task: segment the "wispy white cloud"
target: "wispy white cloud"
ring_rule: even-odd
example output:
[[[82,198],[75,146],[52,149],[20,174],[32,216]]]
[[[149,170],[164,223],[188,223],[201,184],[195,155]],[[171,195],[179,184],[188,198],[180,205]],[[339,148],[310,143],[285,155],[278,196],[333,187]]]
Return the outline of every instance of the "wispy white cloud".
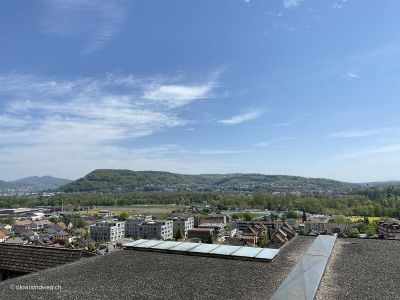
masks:
[[[379,76],[379,74],[385,74],[385,79],[390,79],[397,78],[397,74],[396,70],[400,67],[400,62],[397,58],[400,50],[400,43],[396,42],[391,43],[358,53],[347,58],[341,58],[334,62],[329,66],[321,71],[324,75],[335,76],[340,76],[345,79],[350,80],[363,78],[359,73],[361,69],[365,73],[373,74],[375,76]],[[348,70],[344,75],[343,70]]]
[[[339,3],[334,3],[331,7],[335,9],[339,9],[343,7],[344,6]]]
[[[291,136],[287,136],[289,137],[284,137],[268,140],[270,141],[260,142],[255,144],[256,147],[268,147],[273,145],[277,145],[281,142],[294,140],[298,138],[299,137]]]
[[[349,72],[344,75],[342,77],[347,80],[352,80],[359,79],[362,77],[357,73],[353,72]]]
[[[396,134],[400,133],[400,128],[398,127],[385,127],[383,128],[374,129],[366,130],[355,130],[336,132],[331,133],[327,135],[326,136],[326,137],[331,138],[342,138],[346,139],[351,138],[358,138],[381,135],[379,136],[385,135]]]
[[[369,148],[367,149],[350,152],[343,154],[334,157],[334,160],[344,159],[351,158],[364,158],[370,156],[371,156],[376,159],[377,158],[381,158],[378,154],[383,154],[394,153],[398,154],[400,150],[400,144],[398,143],[396,144],[384,145],[382,146]],[[398,161],[400,161],[400,156],[398,156]]]
[[[80,170],[79,164],[101,167],[100,162],[108,159],[119,162],[115,166],[121,165],[120,160],[130,155],[140,157],[147,161],[153,152],[160,159],[170,151],[184,151],[180,149],[167,147],[160,149],[150,148],[146,154],[128,145],[134,144],[136,139],[158,132],[191,123],[181,113],[180,109],[214,91],[215,79],[210,80],[204,79],[201,84],[193,81],[190,86],[176,78],[156,77],[143,78],[114,74],[93,78],[82,78],[74,80],[62,80],[25,75],[13,74],[0,76],[0,100],[2,104],[0,108],[0,144],[2,164],[11,163],[14,167],[13,172],[19,168],[18,164],[23,163],[37,169],[33,162],[51,166],[64,165],[70,169],[69,162]],[[177,89],[167,90],[167,98],[160,97],[160,87],[161,85],[180,87]],[[104,149],[111,150],[110,157],[101,156],[107,154]],[[157,97],[147,97],[152,90]],[[128,153],[125,155],[118,157],[118,153]],[[207,88],[196,88],[207,85]],[[174,102],[175,96],[179,105]],[[164,99],[167,103],[160,103]]]
[[[106,0],[102,1],[90,0],[45,0],[46,7],[46,11],[42,26],[45,32],[51,35],[64,38],[74,38],[83,39],[85,44],[83,52],[87,53],[91,53],[99,50],[117,34],[124,19],[125,19],[128,8],[128,2],[121,0]]]
[[[187,104],[195,100],[203,99],[211,97],[210,93],[213,89],[215,84],[213,82],[209,82],[201,85],[181,86],[183,85],[159,85],[151,86],[146,90],[144,94],[144,98],[147,99],[154,100],[166,103],[172,107],[179,107]]]
[[[232,118],[220,120],[219,123],[226,125],[234,125],[239,124],[244,122],[253,120],[258,118],[265,112],[262,110],[254,110],[249,112],[231,117]]]
[[[284,7],[290,9],[298,6],[301,1],[302,0],[283,0],[283,3]]]
[[[201,155],[221,155],[238,154],[245,152],[240,150],[236,150],[218,149],[215,149],[211,150],[205,150],[197,151],[196,154]]]

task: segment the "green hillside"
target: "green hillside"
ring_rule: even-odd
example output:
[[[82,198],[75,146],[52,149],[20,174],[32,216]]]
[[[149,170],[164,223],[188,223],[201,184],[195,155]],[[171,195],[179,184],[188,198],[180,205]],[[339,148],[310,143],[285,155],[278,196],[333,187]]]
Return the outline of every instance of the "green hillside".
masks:
[[[333,180],[316,178],[307,178],[295,176],[274,175],[252,174],[216,174],[186,175],[156,171],[140,171],[120,170],[100,169],[92,172],[84,177],[59,188],[60,191],[67,192],[113,191],[115,190],[130,191],[139,189],[143,189],[147,191],[155,190],[164,190],[169,187],[181,188],[183,189],[188,188],[198,190],[217,189],[215,188],[228,189],[246,189],[249,185],[251,188],[264,189],[272,188],[278,186],[282,188],[286,187],[291,188],[314,188],[329,189],[334,188],[347,189],[356,185]]]

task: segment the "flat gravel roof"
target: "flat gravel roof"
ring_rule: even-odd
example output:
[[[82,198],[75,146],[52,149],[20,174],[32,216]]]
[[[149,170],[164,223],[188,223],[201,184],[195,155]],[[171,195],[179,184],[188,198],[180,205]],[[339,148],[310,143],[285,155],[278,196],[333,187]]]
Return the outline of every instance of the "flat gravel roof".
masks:
[[[313,241],[314,237],[297,236],[282,248],[276,258],[270,262],[246,261],[153,252],[125,250],[46,270],[20,277],[0,283],[0,295],[5,299],[144,299],[269,299]],[[61,286],[61,290],[21,290],[11,289],[19,285],[28,285]]]
[[[350,239],[338,239],[329,260],[316,297],[317,300],[336,299],[344,299],[348,300],[357,299],[383,299],[387,300],[400,298],[400,287],[399,280],[400,260],[399,256],[400,250],[400,241],[392,240]]]

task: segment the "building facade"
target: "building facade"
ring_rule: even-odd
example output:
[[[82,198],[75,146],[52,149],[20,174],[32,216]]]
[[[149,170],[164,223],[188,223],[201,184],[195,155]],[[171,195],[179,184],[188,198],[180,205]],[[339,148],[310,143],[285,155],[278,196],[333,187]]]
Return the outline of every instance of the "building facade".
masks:
[[[338,233],[348,232],[352,227],[352,223],[347,223],[327,222],[318,222],[306,221],[304,224],[304,229],[306,233],[313,231],[320,232],[318,233],[324,232],[329,234]]]
[[[136,222],[133,220],[127,223],[126,229],[126,237],[140,238],[147,239],[157,239],[168,240],[173,238],[173,220],[162,220],[150,221]]]
[[[188,218],[180,217],[176,217],[172,219],[173,223],[173,235],[176,236],[178,232],[179,231],[182,237],[187,238],[189,230],[194,228],[194,218],[192,217],[186,217]]]
[[[121,222],[117,221],[118,222],[102,222],[96,223],[90,226],[90,236],[93,240],[98,241],[110,242],[114,242],[125,237],[125,222]]]
[[[217,241],[224,241],[225,239],[225,229],[223,224],[221,223],[203,223],[205,224],[200,224],[198,228],[209,229],[213,229],[214,231],[214,236]]]
[[[191,239],[198,239],[203,243],[208,243],[212,244],[215,238],[214,229],[210,228],[194,228],[189,230],[188,231],[188,238]]]
[[[398,223],[387,223],[382,221],[380,222],[379,223],[379,237],[385,239],[387,239],[400,240],[400,224]]]
[[[205,216],[200,219],[200,224],[205,223],[221,223],[225,226],[226,226],[227,220],[227,216],[224,214],[210,214],[206,216]]]
[[[268,222],[258,221],[260,222],[252,221],[233,221],[232,223],[232,227],[238,229],[236,230],[242,231],[246,230],[249,226],[257,226],[255,225],[261,226],[265,226],[266,228],[275,229],[279,229],[283,224],[283,222]]]

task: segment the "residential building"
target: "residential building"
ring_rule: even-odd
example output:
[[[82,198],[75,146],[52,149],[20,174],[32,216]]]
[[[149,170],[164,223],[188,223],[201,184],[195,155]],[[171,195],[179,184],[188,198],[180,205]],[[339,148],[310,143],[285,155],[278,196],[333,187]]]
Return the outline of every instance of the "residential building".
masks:
[[[104,217],[108,217],[112,216],[112,215],[111,211],[107,210],[99,210],[98,213],[99,216]]]
[[[99,222],[94,224],[90,226],[90,236],[93,240],[98,241],[110,242],[114,242],[119,239],[123,238],[125,235],[125,222],[119,221],[109,222],[103,221],[105,222]]]
[[[58,226],[64,230],[67,230],[72,229],[73,225],[74,224],[70,221],[61,221],[57,223]]]
[[[11,225],[7,224],[0,224],[0,230],[6,230],[11,231],[12,227]]]
[[[206,228],[213,229],[214,231],[214,236],[217,241],[224,241],[225,231],[224,225],[220,223],[202,223],[204,224],[200,224],[198,228]]]
[[[137,220],[128,220],[126,227],[126,237],[142,238],[147,239],[158,239],[167,240],[173,238],[173,220],[164,220],[146,221],[140,222]]]
[[[288,224],[284,222],[282,226],[280,227],[280,231],[281,230],[286,233],[286,234],[289,239],[293,238],[296,234],[292,227]]]
[[[139,224],[144,222],[148,222],[153,220],[152,216],[134,215],[136,216],[134,216],[130,218],[126,221],[126,226],[128,226],[130,224]]]
[[[248,226],[261,225],[271,229],[279,229],[283,224],[283,222],[262,222],[248,221],[233,221],[232,223],[232,227],[237,229],[241,231],[245,230]]]
[[[280,245],[285,244],[289,240],[287,235],[285,231],[281,229],[278,229],[273,235],[271,239],[271,244],[276,245]]]
[[[200,224],[207,223],[221,223],[225,226],[226,226],[227,218],[228,217],[224,214],[211,214],[201,218],[200,220]]]
[[[1,231],[0,229],[0,243],[2,243],[6,241],[8,237],[8,235],[6,231]]]
[[[174,217],[183,218],[188,218],[192,217],[194,220],[194,227],[198,227],[198,226],[200,222],[200,218],[198,214],[189,213],[185,212],[175,212],[177,213],[172,213],[170,214],[170,218],[176,218]]]
[[[325,229],[325,222],[321,222],[307,221],[304,224],[304,229],[306,233],[307,233],[313,230],[317,232],[323,232]]]
[[[179,229],[179,231],[182,237],[186,238],[188,235],[188,230],[193,229],[194,227],[194,218],[192,217],[186,217],[188,218],[180,217],[175,217],[172,219],[173,223],[173,234],[175,237]]]
[[[212,228],[193,228],[189,230],[188,231],[188,238],[190,239],[195,238],[193,239],[198,239],[203,243],[208,243],[212,244],[214,240],[215,235],[214,233],[214,229]]]
[[[323,232],[330,234],[337,233],[342,233],[347,232],[352,228],[352,224],[351,223],[323,222],[318,222],[306,221],[304,224],[304,231],[307,233],[311,231],[315,231],[320,233]]]
[[[381,221],[379,223],[379,237],[384,239],[399,240],[400,240],[400,224],[398,223],[388,223]]]
[[[259,233],[253,226],[248,226],[245,230],[241,231],[239,231],[240,233],[240,238],[250,245],[254,246],[255,245],[256,245],[259,239],[260,234]]]
[[[349,232],[352,227],[352,223],[344,223],[343,223],[329,222],[325,223],[325,232],[329,234]]]

